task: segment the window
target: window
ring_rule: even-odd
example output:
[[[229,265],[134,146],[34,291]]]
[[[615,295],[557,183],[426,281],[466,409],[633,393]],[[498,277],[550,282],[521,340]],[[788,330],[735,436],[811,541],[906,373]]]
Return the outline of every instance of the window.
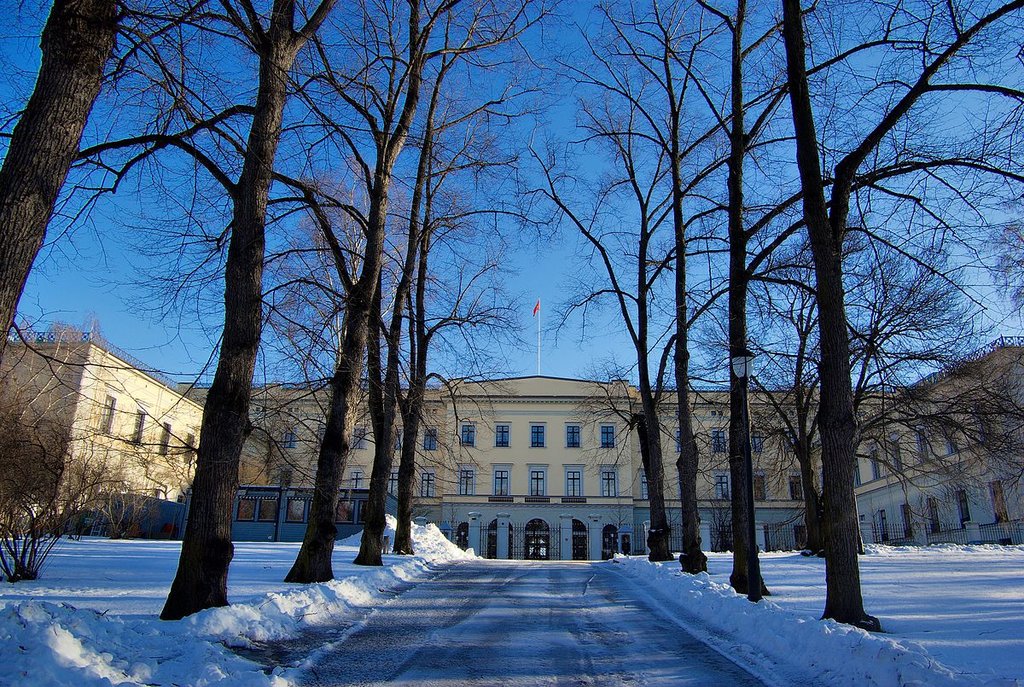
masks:
[[[287,503],[286,522],[291,522],[296,523],[305,521],[305,511],[307,500],[298,498],[290,498]]]
[[[170,442],[172,434],[172,427],[170,423],[165,422],[162,425],[161,437],[159,447],[159,455],[167,455],[169,450]]]
[[[901,512],[903,525],[904,535],[905,538],[913,538],[913,520],[911,508],[908,503],[903,503],[901,506]]]
[[[197,450],[196,441],[196,434],[193,432],[189,432],[187,435],[185,444],[186,448],[189,453],[193,453]]]
[[[759,472],[753,474],[753,491],[754,499],[760,501],[767,500],[766,491],[766,480],[764,472]]]
[[[579,425],[571,424],[566,426],[566,448],[580,448],[581,444],[581,429]]]
[[[437,428],[426,428],[424,432],[423,443],[423,450],[433,451],[437,449]]]
[[[363,474],[362,470],[354,470],[356,469],[350,471],[350,487],[354,489],[358,489],[362,488],[362,484]]]
[[[927,435],[924,430],[916,430],[916,444],[919,460],[924,460],[927,458],[929,451],[929,445]]]
[[[368,445],[368,431],[366,427],[356,427],[353,432],[352,449],[367,449]]]
[[[711,445],[713,453],[725,453],[727,449],[726,433],[724,429],[714,429],[711,433]]]
[[[881,478],[883,474],[883,467],[879,460],[879,453],[877,445],[870,450],[870,462],[872,478],[873,480],[877,480]]]
[[[889,540],[889,534],[887,526],[887,515],[885,509],[878,510],[878,521],[880,537],[880,540],[884,542]]]
[[[461,426],[460,439],[461,445],[471,447],[475,446],[475,425],[471,423],[464,423]]]
[[[681,453],[682,449],[682,437],[680,428],[676,428],[675,433],[675,449],[677,453]]]
[[[529,495],[534,496],[542,496],[546,495],[546,488],[545,484],[546,474],[546,470],[534,468],[530,472],[530,490]]]
[[[927,505],[929,521],[929,528],[931,533],[938,533],[941,529],[938,504],[937,500],[933,497],[927,497]]]
[[[900,443],[896,440],[891,440],[888,444],[888,450],[891,462],[896,472],[902,472],[903,468],[903,461],[901,452]]]
[[[788,482],[790,499],[796,501],[803,500],[803,493],[801,477],[798,475],[790,475]]]
[[[494,471],[494,485],[493,492],[495,496],[509,496],[510,483],[509,476],[509,470],[506,468],[496,468]]]
[[[475,492],[475,479],[474,470],[471,468],[461,468],[459,474],[459,478],[458,491],[459,495],[473,495]]]
[[[402,449],[403,437],[403,429],[400,427],[396,427],[395,432],[393,445],[394,451],[399,451]]]
[[[108,394],[105,399],[100,418],[100,431],[106,434],[112,434],[116,408],[116,398]]]
[[[388,484],[388,492],[391,494],[397,494],[398,490],[398,486],[399,474],[397,470],[392,470],[389,477]]]
[[[614,425],[601,425],[600,430],[600,444],[601,448],[615,448],[615,429]]]
[[[751,436],[751,449],[753,453],[763,453],[765,440],[764,434],[754,433]]]
[[[283,448],[288,449],[294,449],[297,444],[297,435],[293,429],[288,429],[283,434],[281,443]]]
[[[860,461],[858,460],[854,467],[854,486],[861,486],[862,482],[862,479],[860,467]]]
[[[336,510],[335,519],[337,523],[349,523],[353,521],[353,502],[349,500],[343,500],[339,499],[336,506]]]
[[[1003,486],[1001,480],[996,480],[989,483],[989,487],[992,503],[995,522],[1000,523],[1009,521],[1009,519]]]
[[[145,410],[139,409],[136,414],[135,423],[132,438],[132,442],[139,444],[143,442],[147,415]]]
[[[575,468],[571,469],[567,469],[565,474],[566,478],[566,488],[565,492],[566,496],[575,497],[579,497],[583,496],[582,481],[582,470]]]
[[[545,447],[545,425],[535,424],[531,426],[531,447]]]
[[[241,521],[251,521],[255,519],[256,505],[256,500],[251,498],[244,498],[239,499],[236,514],[236,520]]]
[[[946,436],[946,453],[950,456],[955,455],[958,451],[958,449],[955,438],[952,436]]]
[[[957,501],[961,525],[962,525],[971,520],[970,506],[968,496],[966,490],[957,490],[956,495]]]
[[[423,497],[435,497],[435,475],[433,471],[425,471],[421,473],[420,496]]]
[[[506,448],[510,446],[510,425],[506,424],[497,424],[495,427],[495,447],[501,447]]]
[[[606,468],[601,470],[601,495],[604,497],[613,497],[617,496],[617,474],[615,470],[610,468]]]
[[[728,500],[730,497],[730,486],[729,475],[724,473],[718,473],[714,475],[714,493],[715,499],[722,500]]]
[[[273,522],[277,520],[278,502],[278,498],[269,498],[267,499],[258,499],[257,521],[261,522]]]
[[[641,470],[640,475],[641,499],[644,500],[649,500],[649,491],[647,477],[645,472]]]

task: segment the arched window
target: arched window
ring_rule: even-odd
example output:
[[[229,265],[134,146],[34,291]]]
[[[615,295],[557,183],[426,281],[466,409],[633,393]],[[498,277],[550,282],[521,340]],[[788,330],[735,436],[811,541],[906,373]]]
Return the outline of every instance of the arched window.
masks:
[[[463,550],[466,550],[469,546],[469,524],[466,522],[462,522],[457,527],[455,537],[455,542],[457,546]]]
[[[610,559],[618,550],[618,531],[616,526],[608,524],[604,527],[602,533],[602,559]]]
[[[572,523],[572,556],[573,560],[587,560],[588,556],[588,547],[587,526],[581,521],[573,518]]]
[[[528,522],[525,529],[525,559],[548,560],[550,556],[550,527],[543,519],[533,519]]]

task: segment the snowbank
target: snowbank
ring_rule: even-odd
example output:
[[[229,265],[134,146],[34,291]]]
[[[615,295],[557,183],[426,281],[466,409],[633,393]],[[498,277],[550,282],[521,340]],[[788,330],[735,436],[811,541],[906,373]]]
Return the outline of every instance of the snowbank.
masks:
[[[56,578],[57,586],[47,587],[47,580],[0,587],[0,652],[6,664],[0,674],[0,685],[97,687],[164,684],[228,687],[285,687],[290,683],[278,669],[271,676],[227,648],[296,637],[303,629],[356,617],[381,601],[389,588],[415,581],[430,573],[433,565],[471,557],[445,539],[435,525],[414,526],[413,537],[417,557],[386,557],[385,567],[359,568],[347,564],[356,552],[343,541],[336,548],[335,580],[324,584],[286,585],[280,582],[298,547],[292,545],[236,544],[241,554],[233,564],[232,581],[241,560],[240,584],[250,590],[265,589],[231,606],[204,611],[174,623],[156,620],[152,602],[142,603],[149,613],[141,614],[132,570],[108,583],[85,561],[75,579],[76,548],[70,545],[47,572]],[[109,567],[133,566],[143,579],[153,567],[160,566],[160,574],[169,581],[177,560],[177,546],[154,547],[148,544],[93,542],[106,552],[158,551],[158,557],[104,557]],[[27,592],[37,597],[82,598],[82,605],[35,600],[10,601],[11,596]],[[247,549],[259,551],[245,567]],[[162,597],[167,586],[152,591]],[[388,520],[392,538],[395,522]],[[83,608],[86,603],[104,608]]]
[[[685,621],[688,628],[707,632],[711,644],[727,655],[740,655],[752,662],[761,674],[781,679],[780,684],[803,682],[841,686],[853,685],[951,687],[955,685],[1020,685],[1016,679],[967,673],[940,663],[919,643],[872,633],[831,621],[820,621],[818,616],[787,610],[770,598],[753,605],[725,584],[713,581],[707,573],[694,576],[682,574],[677,563],[653,564],[643,558],[618,556],[611,563],[614,569],[641,584],[669,608],[677,608],[692,616]],[[891,550],[883,555],[899,555]],[[773,583],[766,572],[769,588]],[[770,554],[765,562],[770,566]]]

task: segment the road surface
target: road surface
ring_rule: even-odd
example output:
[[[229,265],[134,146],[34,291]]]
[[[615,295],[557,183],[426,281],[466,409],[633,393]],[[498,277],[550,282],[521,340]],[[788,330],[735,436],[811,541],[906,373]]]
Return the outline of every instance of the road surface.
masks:
[[[301,684],[313,687],[349,685],[526,686],[698,685],[702,687],[762,685],[760,680],[695,638],[666,614],[658,612],[640,590],[603,565],[551,562],[476,561],[456,564],[437,577],[418,584],[372,613],[354,633],[314,654]]]

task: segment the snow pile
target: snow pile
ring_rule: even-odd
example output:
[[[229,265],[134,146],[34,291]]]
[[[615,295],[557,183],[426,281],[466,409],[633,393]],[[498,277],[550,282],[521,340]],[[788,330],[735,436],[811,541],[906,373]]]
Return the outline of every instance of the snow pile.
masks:
[[[811,680],[814,684],[853,685],[950,687],[954,685],[1014,685],[1017,681],[1002,679],[986,680],[979,676],[957,672],[937,661],[918,643],[896,640],[846,625],[786,610],[767,598],[755,606],[733,591],[728,585],[715,582],[706,573],[694,576],[683,574],[676,563],[653,564],[644,559],[618,556],[612,562],[616,570],[640,583],[667,606],[681,609],[693,616],[686,626],[702,635],[706,632],[710,643],[727,655],[740,656],[752,662],[765,675],[786,676],[785,682]]]
[[[414,523],[412,527],[412,538],[416,555],[429,563],[476,558],[476,556],[461,549],[443,535],[438,527],[431,523],[421,526]],[[397,527],[397,520],[389,513],[386,517],[386,527],[384,535],[392,544],[395,540],[395,531]],[[362,533],[358,533],[338,542],[338,545],[359,547],[361,541]]]
[[[434,525],[413,527],[414,548],[424,553],[413,557],[386,557],[385,567],[362,568],[335,562],[336,581],[310,585],[285,585],[279,582],[296,552],[294,545],[279,545],[279,558],[240,574],[261,580],[264,589],[276,589],[227,607],[203,611],[177,622],[163,622],[150,613],[138,617],[129,603],[110,612],[34,600],[0,601],[0,653],[6,663],[0,675],[0,685],[99,687],[165,684],[228,687],[287,687],[290,683],[280,668],[268,676],[258,666],[227,649],[298,636],[303,629],[353,618],[382,601],[388,589],[415,581],[432,571],[431,565],[467,558],[467,554],[448,542]],[[18,591],[35,584],[38,596],[46,596],[45,579],[31,583],[17,583]],[[165,556],[159,562],[171,576],[177,556]],[[338,558],[351,560],[355,552],[339,541]],[[90,580],[83,575],[81,597],[86,601],[94,590],[88,587]],[[137,590],[126,585],[111,594],[129,597]],[[70,585],[64,579],[59,591],[66,592]],[[49,572],[58,575],[59,560]],[[274,547],[259,545],[262,554]],[[112,568],[125,561],[109,560]],[[65,559],[73,566],[75,558]]]

